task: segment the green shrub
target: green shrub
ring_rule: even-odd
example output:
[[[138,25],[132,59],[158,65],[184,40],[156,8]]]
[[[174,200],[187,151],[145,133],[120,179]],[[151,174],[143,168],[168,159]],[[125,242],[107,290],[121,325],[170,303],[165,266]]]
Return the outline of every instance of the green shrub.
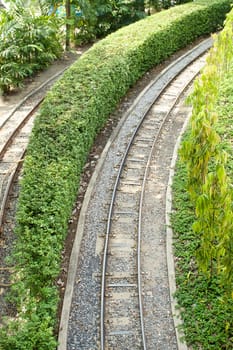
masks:
[[[232,280],[228,278],[232,269],[230,260],[231,252],[228,247],[231,240],[233,215],[232,217],[232,182],[227,173],[226,167],[227,161],[227,153],[223,150],[221,138],[217,130],[218,115],[216,112],[216,102],[219,97],[221,82],[224,78],[231,70],[233,59],[232,31],[233,15],[233,10],[229,14],[223,30],[215,39],[213,48],[210,51],[207,60],[207,65],[203,70],[200,78],[195,81],[194,90],[190,98],[193,106],[191,121],[191,130],[189,136],[182,145],[181,153],[188,170],[188,189],[195,206],[196,218],[193,229],[200,238],[200,245],[196,252],[199,268],[210,277],[221,275],[225,286],[228,285],[232,288]]]
[[[57,303],[57,293],[53,286],[55,278],[59,273],[60,258],[63,242],[67,232],[69,218],[79,185],[80,176],[88,153],[97,133],[103,126],[110,113],[115,109],[120,100],[131,86],[149,69],[192,41],[199,36],[216,30],[223,22],[226,13],[230,8],[231,0],[203,1],[187,4],[159,13],[113,33],[95,45],[70,68],[48,94],[41,108],[33,129],[27,152],[17,214],[17,242],[14,258],[17,263],[20,279],[19,283],[24,287],[18,289],[18,305],[23,305],[26,312],[19,314],[25,320],[16,332],[11,331],[12,337],[4,338],[0,336],[0,348],[14,337],[20,338],[29,328],[32,339],[37,339],[37,345],[27,345],[27,350],[48,350],[47,344],[53,341],[52,334],[48,332],[44,333],[43,344],[38,342],[37,326],[46,319],[48,329],[54,326],[55,312],[56,307],[48,307],[39,312],[39,304],[46,305],[47,300],[43,292],[45,287],[49,291],[50,299]],[[11,350],[25,348],[22,341],[21,347],[14,345]],[[22,289],[27,296],[27,300],[22,301]]]
[[[4,93],[8,92],[11,88],[22,86],[26,77],[31,76],[36,72],[44,68],[54,60],[60,56],[62,52],[62,48],[58,38],[58,27],[54,18],[41,15],[36,15],[33,11],[28,8],[24,7],[24,3],[19,1],[9,10],[5,10],[0,12],[0,85],[0,90]]]
[[[183,161],[179,160],[176,167],[176,172],[173,185],[173,206],[172,225],[174,232],[174,246],[176,261],[176,278],[177,290],[176,295],[184,322],[184,331],[188,345],[193,349],[232,349],[233,332],[232,312],[233,314],[233,299],[232,297],[233,283],[232,241],[233,243],[232,219],[229,237],[221,244],[225,251],[218,274],[213,275],[211,278],[205,273],[198,271],[197,258],[197,251],[203,243],[202,233],[198,234],[192,230],[192,226],[196,219],[194,204],[187,190],[189,178],[186,165]],[[233,174],[233,154],[232,143],[233,139],[232,124],[233,71],[231,66],[227,74],[218,86],[219,95],[215,102],[215,109],[220,118],[216,124],[216,129],[221,137],[221,149],[228,153],[226,166],[227,174],[232,184]],[[227,212],[224,201],[219,201],[225,211],[216,217],[216,221],[221,221],[221,235],[229,235],[228,226],[224,220],[224,216]],[[220,247],[220,244],[216,244],[220,238],[216,237],[215,245],[215,249]],[[216,211],[220,212],[218,206],[214,202]],[[188,139],[189,135],[185,135],[183,142]],[[232,185],[229,193],[232,197]],[[211,235],[209,235],[210,244],[211,246]],[[206,251],[206,258],[210,253]],[[209,205],[213,204],[210,200]]]
[[[233,59],[232,31],[233,15],[233,9],[228,15],[223,31],[215,37],[214,46],[210,51],[207,59],[207,63],[200,76],[194,83],[194,89],[189,99],[192,103],[192,114],[190,122],[190,127],[182,143],[181,152],[183,164],[179,160],[174,183],[173,222],[173,229],[176,234],[175,245],[175,255],[177,259],[177,297],[184,321],[184,328],[188,344],[194,349],[232,349],[233,331],[232,315],[233,309],[233,263],[232,259],[233,249],[233,197],[232,184],[233,154],[232,147],[233,135],[232,131]]]

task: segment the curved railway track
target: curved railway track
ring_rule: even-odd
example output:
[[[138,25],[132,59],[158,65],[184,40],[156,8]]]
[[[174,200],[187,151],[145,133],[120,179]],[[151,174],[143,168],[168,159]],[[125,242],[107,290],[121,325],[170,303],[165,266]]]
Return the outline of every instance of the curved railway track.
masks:
[[[11,268],[5,260],[9,254],[14,240],[14,235],[12,231],[16,207],[17,195],[19,189],[18,184],[18,180],[20,176],[22,166],[33,124],[39,107],[43,100],[45,95],[54,83],[63,73],[68,67],[62,68],[48,79],[30,92],[10,111],[6,107],[6,112],[1,115],[0,124],[0,302],[1,308],[0,319],[7,313],[13,313],[8,310],[9,306],[6,302],[3,297],[9,286]]]
[[[145,203],[150,191],[150,184],[159,173],[151,175],[158,166],[154,160],[162,150],[168,148],[169,152],[164,165],[169,169],[171,156],[177,134],[172,132],[173,125],[180,131],[184,120],[180,116],[180,111],[189,86],[206,61],[202,54],[211,46],[210,38],[196,47],[173,63],[156,77],[154,81],[141,93],[119,124],[107,145],[91,182],[81,213],[70,262],[70,266],[61,319],[59,337],[59,350],[88,349],[123,349],[185,349],[176,336],[171,311],[168,285],[165,292],[166,296],[159,314],[156,310],[156,297],[163,299],[164,288],[157,297],[151,291],[157,283],[156,279],[162,281],[158,289],[164,284],[168,284],[168,276],[160,278],[160,271],[153,272],[150,265],[151,261],[161,267],[161,260],[167,258],[164,254],[166,243],[163,234],[153,238],[149,237],[153,228],[145,229],[146,224],[144,218],[148,215]],[[153,248],[157,245],[161,248],[161,253]],[[150,258],[154,251],[157,261]],[[163,324],[155,318],[164,318]],[[156,185],[166,186],[161,181]],[[151,299],[152,293],[154,306],[152,307]],[[165,203],[160,203],[161,207],[165,207]],[[159,191],[156,196],[160,198]],[[163,267],[166,271],[165,262]]]
[[[112,348],[117,345],[118,349],[127,349],[129,342],[124,343],[122,336],[129,336],[131,340],[131,348],[147,350],[146,337],[144,328],[141,263],[141,243],[142,219],[144,195],[147,178],[151,162],[152,155],[160,144],[161,135],[168,126],[168,121],[184,92],[203,66],[204,58],[189,65],[167,86],[161,90],[161,94],[154,103],[152,109],[143,115],[129,142],[118,171],[113,191],[108,215],[103,262],[101,296],[101,350]]]

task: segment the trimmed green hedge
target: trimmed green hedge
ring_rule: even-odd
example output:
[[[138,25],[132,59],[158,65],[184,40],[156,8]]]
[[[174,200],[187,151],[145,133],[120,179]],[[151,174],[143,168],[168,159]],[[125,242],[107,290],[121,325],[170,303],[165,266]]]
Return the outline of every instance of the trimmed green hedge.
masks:
[[[3,336],[8,328],[1,329],[0,340],[0,349],[52,350],[55,346],[53,332],[56,321],[57,290],[54,286],[54,281],[59,272],[62,248],[68,227],[68,222],[77,193],[81,173],[88,153],[97,133],[103,126],[110,113],[116,108],[117,104],[127,91],[144,73],[179,49],[186,46],[199,36],[217,30],[222,24],[226,14],[230,9],[231,0],[200,0],[161,12],[117,31],[95,45],[86,53],[65,73],[63,78],[52,88],[45,100],[36,121],[31,137],[24,166],[24,171],[17,215],[17,243],[14,257],[18,266],[17,282],[14,287],[15,296],[18,301],[20,316],[25,321],[11,324],[11,336]],[[20,312],[21,306],[25,312]]]

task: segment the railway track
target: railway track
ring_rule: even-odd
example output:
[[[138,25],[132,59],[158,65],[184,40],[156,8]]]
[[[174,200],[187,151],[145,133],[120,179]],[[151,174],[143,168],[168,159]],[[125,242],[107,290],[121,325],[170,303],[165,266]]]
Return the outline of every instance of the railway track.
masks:
[[[108,216],[103,262],[101,297],[101,350],[114,348],[117,344],[117,349],[133,348],[147,350],[144,322],[142,289],[146,283],[141,272],[146,270],[141,262],[142,221],[143,211],[144,193],[152,156],[161,146],[161,139],[169,126],[170,121],[175,115],[174,110],[177,106],[178,102],[193,79],[198,73],[205,62],[204,57],[188,66],[165,88],[150,110],[143,117],[131,138],[126,150],[119,169],[113,191]]]
[[[61,320],[59,338],[59,350],[82,349],[120,350],[131,349],[183,349],[177,337],[171,310],[166,259],[166,249],[165,226],[162,215],[165,221],[165,205],[161,191],[166,190],[173,149],[188,110],[183,105],[189,86],[205,63],[204,53],[211,45],[210,39],[179,59],[161,73],[142,93],[122,120],[104,152],[93,180],[81,213],[81,222],[77,230],[77,235],[71,257],[72,272],[69,273]],[[157,218],[160,222],[154,222],[151,217],[147,220],[156,204],[162,211]],[[159,173],[159,158],[166,168],[166,177]],[[165,160],[161,160],[161,153],[165,150]],[[153,190],[154,202],[150,203],[151,199],[151,190]],[[154,226],[148,227],[152,221]],[[77,262],[77,254],[81,258]],[[154,292],[157,287],[158,295]],[[82,243],[80,238],[84,235]]]
[[[2,226],[4,221],[5,209],[6,208],[10,190],[13,182],[19,169],[22,164],[33,125],[37,110],[42,102],[46,93],[58,78],[63,74],[64,69],[54,75],[25,97],[20,103],[16,105],[10,113],[6,113],[1,119],[0,124],[0,201],[1,205],[0,216],[0,233],[3,229]]]

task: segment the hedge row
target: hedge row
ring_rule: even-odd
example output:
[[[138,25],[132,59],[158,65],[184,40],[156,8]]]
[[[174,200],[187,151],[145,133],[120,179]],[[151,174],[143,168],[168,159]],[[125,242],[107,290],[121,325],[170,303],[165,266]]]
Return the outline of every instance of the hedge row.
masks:
[[[127,91],[144,73],[179,49],[185,46],[201,35],[207,34],[216,30],[222,25],[225,15],[230,9],[231,0],[200,0],[164,11],[117,31],[95,45],[71,67],[49,93],[41,108],[32,133],[24,166],[24,171],[17,213],[17,243],[13,259],[17,262],[17,272],[13,289],[19,309],[20,321],[11,323],[11,336],[4,336],[4,332],[8,332],[7,327],[3,328],[0,335],[0,349],[50,350],[55,348],[54,330],[58,295],[54,281],[59,272],[61,253],[68,226],[68,222],[78,189],[80,176],[88,153],[97,133],[103,126],[107,118]]]

